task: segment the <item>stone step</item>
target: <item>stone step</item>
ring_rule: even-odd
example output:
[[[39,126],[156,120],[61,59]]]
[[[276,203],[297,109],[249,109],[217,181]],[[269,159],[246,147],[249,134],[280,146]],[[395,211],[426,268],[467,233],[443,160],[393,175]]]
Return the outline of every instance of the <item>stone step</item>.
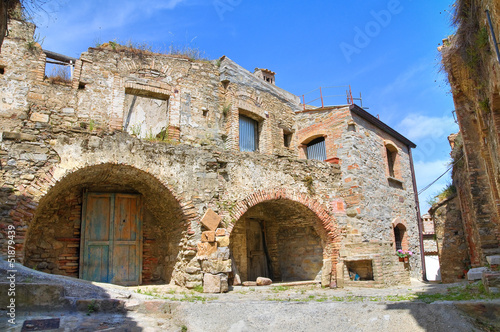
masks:
[[[8,283],[0,283],[0,294],[6,294],[7,296],[0,296],[0,309],[5,310],[11,302],[11,298],[15,299],[15,308],[28,309],[35,311],[56,311],[61,310],[91,312],[114,313],[122,313],[135,308],[139,302],[136,300],[105,298],[82,298],[65,296],[65,288],[61,285],[33,283],[17,283],[13,286]],[[15,296],[8,296],[11,291],[15,291]]]
[[[70,300],[64,297],[64,288],[62,285],[29,283],[15,283],[11,284],[2,282],[0,285],[0,293],[7,296],[0,296],[0,309],[4,309],[11,303],[11,299],[15,299],[15,304],[17,308],[29,308],[35,310],[42,310],[48,308],[58,309],[66,307],[70,304]],[[15,296],[8,296],[10,292]]]

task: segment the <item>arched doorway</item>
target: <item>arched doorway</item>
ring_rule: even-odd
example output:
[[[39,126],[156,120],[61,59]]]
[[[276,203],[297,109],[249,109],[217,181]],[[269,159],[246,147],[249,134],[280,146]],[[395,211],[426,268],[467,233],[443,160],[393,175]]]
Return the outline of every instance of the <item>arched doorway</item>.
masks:
[[[182,233],[186,228],[185,218],[178,202],[168,188],[152,175],[130,166],[110,164],[103,164],[80,169],[66,176],[49,190],[47,194],[41,198],[29,227],[26,242],[24,265],[50,273],[82,278],[94,281],[109,282],[125,285],[159,283],[169,283],[177,260]]]
[[[231,250],[236,268],[235,274],[243,281],[255,281],[257,277],[270,277],[274,282],[315,280],[320,281],[324,273],[330,276],[332,264],[324,264],[325,259],[331,263],[333,244],[326,230],[322,227],[324,223],[315,213],[306,206],[298,202],[287,199],[274,199],[258,203],[251,207],[237,220],[231,233]]]

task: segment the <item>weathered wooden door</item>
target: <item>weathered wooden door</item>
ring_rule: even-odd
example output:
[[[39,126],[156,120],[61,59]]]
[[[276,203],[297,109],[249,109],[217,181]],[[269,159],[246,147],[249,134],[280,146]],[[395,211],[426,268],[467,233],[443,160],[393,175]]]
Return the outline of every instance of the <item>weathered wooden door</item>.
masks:
[[[80,277],[87,280],[125,285],[138,285],[141,281],[141,255],[142,251],[141,212],[141,202],[140,195],[111,193],[87,193],[84,200],[82,226],[82,238],[80,264]]]
[[[246,233],[247,239],[247,247],[248,269],[248,280],[255,281],[259,277],[269,277],[268,264],[264,244],[263,231],[260,222],[253,220],[247,220],[247,229]]]

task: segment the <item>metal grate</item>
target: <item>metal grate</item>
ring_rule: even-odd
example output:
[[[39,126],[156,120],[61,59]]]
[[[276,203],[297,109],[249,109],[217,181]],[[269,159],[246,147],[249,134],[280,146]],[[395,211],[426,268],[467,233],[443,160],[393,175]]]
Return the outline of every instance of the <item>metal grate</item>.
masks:
[[[321,137],[312,141],[308,144],[307,145],[307,159],[310,159],[323,161],[327,159],[326,154],[325,138]]]
[[[402,234],[401,230],[397,227],[394,228],[395,242],[396,246],[396,250],[402,250]]]
[[[239,120],[239,143],[240,151],[256,151],[258,146],[258,122],[252,119],[242,115],[240,115]]]

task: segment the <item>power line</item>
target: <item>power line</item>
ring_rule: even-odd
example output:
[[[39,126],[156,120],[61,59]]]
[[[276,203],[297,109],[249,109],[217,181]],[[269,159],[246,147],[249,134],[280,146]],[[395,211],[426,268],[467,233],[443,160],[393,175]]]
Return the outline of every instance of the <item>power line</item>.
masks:
[[[436,179],[428,185],[426,186],[418,192],[418,196],[428,189],[440,179],[452,169],[454,165],[460,161],[464,156],[463,154],[460,158],[451,165],[450,166],[447,170]]]

